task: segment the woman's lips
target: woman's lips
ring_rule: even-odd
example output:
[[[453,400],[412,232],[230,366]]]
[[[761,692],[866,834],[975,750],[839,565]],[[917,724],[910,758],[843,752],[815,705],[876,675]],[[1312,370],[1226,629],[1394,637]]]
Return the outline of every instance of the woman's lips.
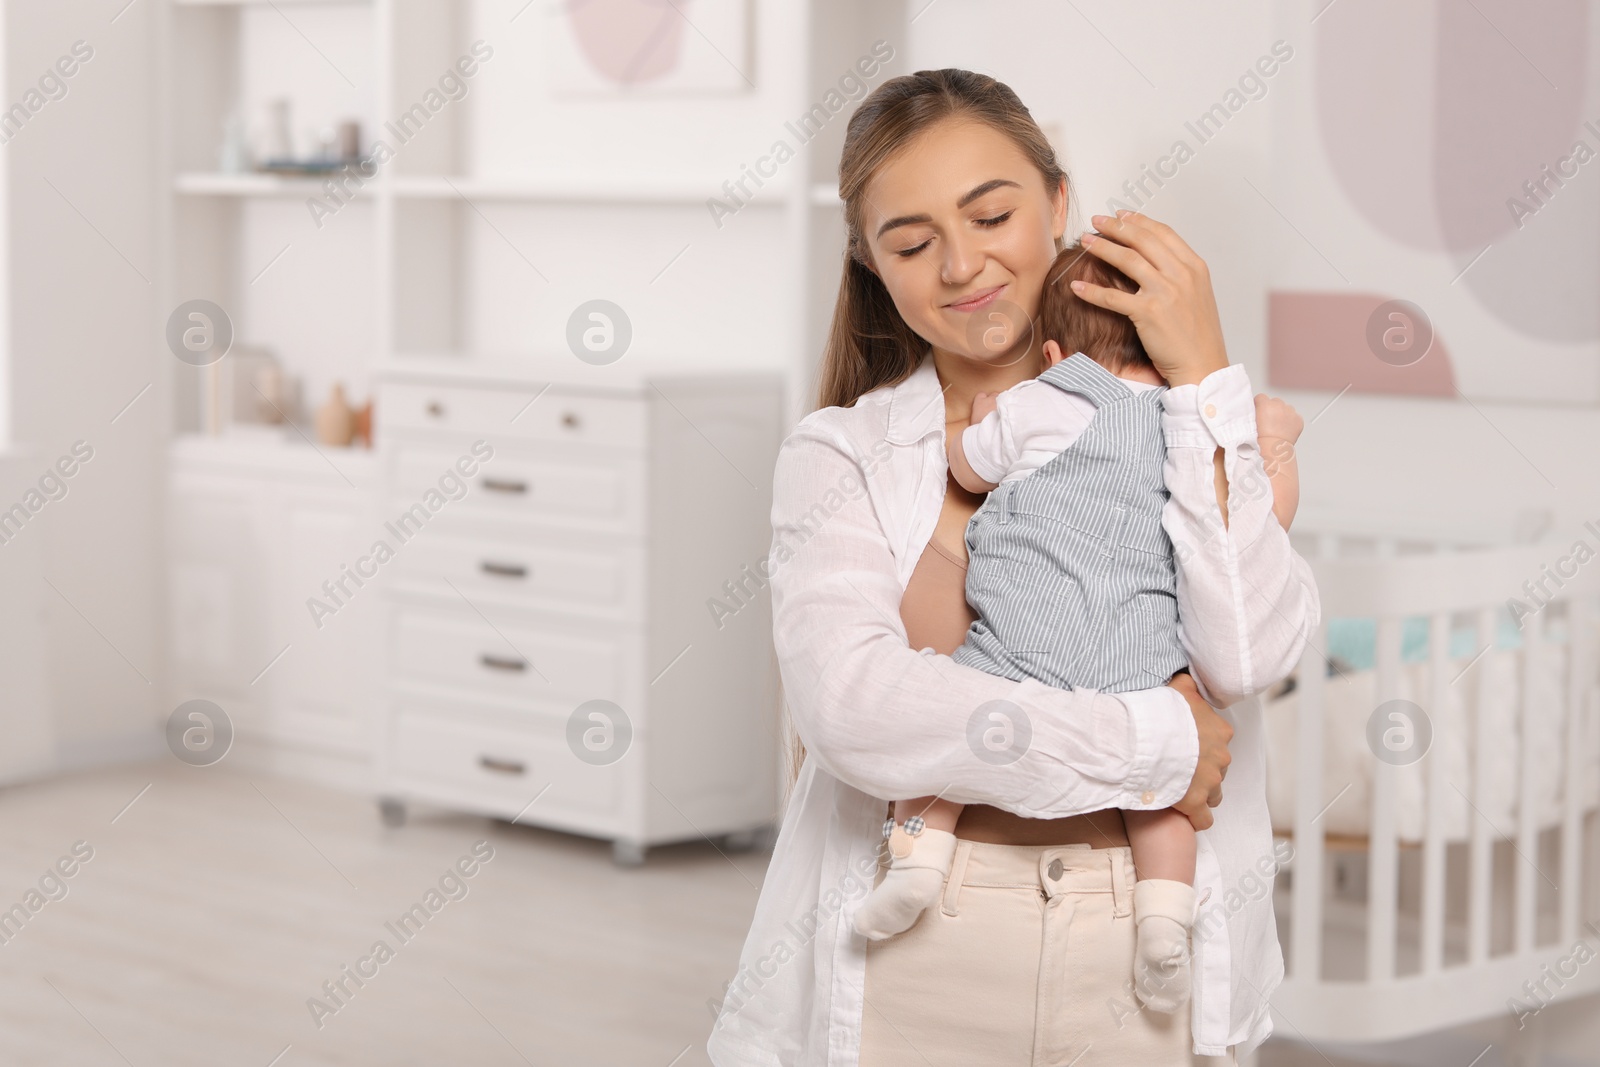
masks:
[[[979,292],[959,302],[954,302],[947,305],[950,309],[960,312],[969,312],[979,310],[992,304],[1006,287],[1005,285],[999,285]]]

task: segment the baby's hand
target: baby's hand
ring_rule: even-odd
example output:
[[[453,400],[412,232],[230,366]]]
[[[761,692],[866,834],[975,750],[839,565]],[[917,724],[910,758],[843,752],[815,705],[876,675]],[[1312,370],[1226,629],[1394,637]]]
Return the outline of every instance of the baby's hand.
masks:
[[[997,393],[989,392],[978,392],[973,399],[970,420],[974,424],[979,422],[997,409]]]
[[[1254,396],[1258,437],[1280,439],[1292,443],[1297,440],[1304,428],[1303,419],[1293,407],[1280,399],[1262,393]]]
[[[1262,452],[1264,465],[1269,476],[1276,474],[1281,464],[1293,457],[1293,446],[1304,428],[1303,420],[1296,410],[1286,402],[1263,393],[1254,397],[1258,435],[1258,444]]]

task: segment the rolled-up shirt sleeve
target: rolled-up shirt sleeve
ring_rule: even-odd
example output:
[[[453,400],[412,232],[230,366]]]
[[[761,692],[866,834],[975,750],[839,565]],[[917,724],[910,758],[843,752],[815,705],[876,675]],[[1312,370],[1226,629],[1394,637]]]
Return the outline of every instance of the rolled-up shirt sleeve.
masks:
[[[838,779],[868,795],[889,799],[936,794],[957,802],[989,804],[1029,818],[1058,818],[1109,808],[1157,809],[1171,806],[1186,793],[1198,758],[1197,733],[1186,700],[1168,686],[1117,695],[1055,689],[1034,680],[1015,681],[955,663],[950,657],[911,649],[899,609],[903,592],[872,489],[870,467],[835,429],[808,416],[782,444],[775,469],[770,576],[776,649],[788,712],[811,760]]]
[[[1164,475],[1169,495],[1162,522],[1173,544],[1177,563],[1180,638],[1202,695],[1216,707],[1226,707],[1281,680],[1293,669],[1320,617],[1320,600],[1309,565],[1294,549],[1272,510],[1273,496],[1258,445],[1253,394],[1244,366],[1235,363],[1195,383],[1169,389],[1162,397],[1166,458]],[[1228,485],[1228,519],[1225,526],[1216,499],[1214,457],[1218,447],[1224,450],[1224,469]]]
[[[996,397],[996,409],[977,422],[971,424],[962,431],[962,445],[963,453],[973,471],[988,483],[999,484],[1015,464],[1018,454],[1009,418],[1009,398],[1003,393]]]

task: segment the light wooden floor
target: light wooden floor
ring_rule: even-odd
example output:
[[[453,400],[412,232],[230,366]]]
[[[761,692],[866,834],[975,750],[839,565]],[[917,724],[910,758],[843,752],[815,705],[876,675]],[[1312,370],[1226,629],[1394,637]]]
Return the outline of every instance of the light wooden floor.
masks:
[[[404,828],[384,828],[371,800],[268,774],[184,766],[165,760],[0,789],[0,912],[10,908],[80,838],[95,849],[59,900],[45,904],[0,951],[0,1065],[217,1067],[561,1065],[565,1067],[703,1067],[711,1017],[706,1005],[733,973],[768,861],[765,853],[723,855],[707,842],[653,849],[644,868],[618,869],[603,842],[419,807]],[[403,946],[385,926],[416,902],[480,838],[492,843],[496,856],[468,881],[466,897],[446,904]],[[1345,1057],[1273,1040],[1261,1050],[1258,1067],[1453,1062],[1420,1047]],[[399,949],[319,1030],[305,1002],[382,938]],[[1503,1064],[1496,1049],[1479,1066]]]
[[[708,842],[655,849],[642,869],[617,868],[605,843],[468,816],[416,809],[403,829],[383,828],[370,801],[295,781],[181,766],[168,761],[75,775],[0,791],[0,909],[8,909],[80,838],[95,855],[68,881],[68,896],[44,905],[0,952],[0,1064],[268,1067],[319,1065],[703,1065],[711,1019],[706,1004],[733,972],[767,864],[764,852],[723,857]],[[494,845],[495,857],[361,988],[318,1030],[305,1001],[381,939],[400,944],[383,926],[409,908],[480,838]]]

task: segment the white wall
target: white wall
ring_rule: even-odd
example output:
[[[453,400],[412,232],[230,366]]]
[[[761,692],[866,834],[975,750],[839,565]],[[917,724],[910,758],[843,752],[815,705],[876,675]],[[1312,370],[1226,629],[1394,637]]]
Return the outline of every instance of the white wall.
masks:
[[[1076,211],[1069,223],[1069,237],[1089,227],[1089,215],[1106,212],[1109,198],[1127,199],[1120,187],[1165,154],[1179,137],[1195,142],[1184,126],[1228,90],[1275,40],[1271,5],[1261,0],[1228,5],[1224,14],[1211,7],[1170,2],[1129,6],[1094,3],[1067,5],[1038,0],[1007,4],[1001,20],[995,7],[973,0],[938,0],[911,23],[908,70],[958,66],[987,73],[1011,86],[1048,132],[1054,125],[1057,148],[1076,188]],[[1259,200],[1245,180],[1264,188],[1270,176],[1270,81],[1267,95],[1242,109],[1142,206],[1130,204],[1173,226],[1211,265],[1231,355],[1259,378],[1264,362],[1265,316],[1271,235],[1238,225],[1259,212]]]
[[[488,201],[457,211],[461,236],[459,289],[468,299],[458,311],[462,344],[483,351],[565,351],[565,322],[573,309],[589,299],[606,298],[622,306],[634,325],[629,361],[688,356],[706,364],[751,369],[786,369],[797,346],[789,324],[793,279],[780,200],[769,195],[767,204],[746,207],[720,225],[700,201],[672,207],[573,202],[536,206]],[[562,7],[536,4],[511,21],[524,4],[510,0],[479,0],[461,37],[462,46],[480,38],[495,49],[474,80],[460,162],[463,171],[485,178],[510,177],[609,187],[634,182],[640,189],[689,187],[708,199],[785,135],[784,121],[798,115],[804,51],[795,46],[804,8],[787,0],[751,0],[753,43],[742,64],[755,89],[723,97],[567,98],[550,93],[542,38]],[[791,164],[767,182],[766,195],[807,178],[800,164]]]
[[[1301,239],[1273,206],[1283,200],[1277,190],[1308,162],[1275,133],[1274,116],[1312,56],[1303,11],[1293,5],[1278,9],[1262,0],[1218,8],[1173,2],[1127,6],[1100,2],[1068,5],[1036,0],[1005,5],[1003,23],[995,7],[975,0],[941,0],[929,6],[913,3],[906,71],[955,65],[983,71],[1011,84],[1042,124],[1059,123],[1059,147],[1078,191],[1079,225],[1181,137],[1199,144],[1183,125],[1219,99],[1275,40],[1285,39],[1297,54],[1268,79],[1266,95],[1249,102],[1140,209],[1173,226],[1209,262],[1231,355],[1247,366],[1258,391],[1271,391],[1265,360],[1267,292]],[[1417,518],[1435,516],[1487,536],[1500,536],[1519,509],[1544,508],[1556,513],[1554,535],[1571,541],[1583,519],[1600,518],[1600,480],[1592,474],[1600,411],[1567,406],[1409,399],[1348,393],[1334,403],[1301,440],[1304,514],[1323,509]],[[1333,393],[1285,392],[1309,420],[1333,400]]]
[[[68,495],[47,505],[22,532],[42,552],[45,589],[47,678],[58,740],[69,762],[121,751],[131,735],[154,740],[161,683],[161,578],[157,561],[160,441],[167,417],[155,356],[160,320],[152,299],[156,271],[151,180],[155,171],[152,81],[152,6],[116,0],[77,4],[11,3],[6,6],[6,106],[19,99],[79,39],[93,48],[93,55],[67,82],[68,94],[43,106],[3,149],[9,171],[11,426],[13,441],[31,449],[42,470],[82,439],[94,454],[68,481]],[[150,383],[157,383],[125,412],[124,407]]]

